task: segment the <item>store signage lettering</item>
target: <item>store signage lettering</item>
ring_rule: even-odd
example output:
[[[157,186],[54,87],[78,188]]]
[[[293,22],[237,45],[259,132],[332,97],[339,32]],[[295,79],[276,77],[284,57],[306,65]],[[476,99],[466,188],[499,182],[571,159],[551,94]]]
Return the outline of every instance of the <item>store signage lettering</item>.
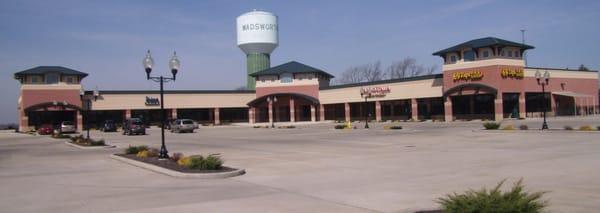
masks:
[[[261,30],[266,31],[264,30],[272,31],[276,31],[277,29],[277,24],[265,24],[255,23],[253,24],[246,24],[242,25],[242,31],[246,31]]]
[[[524,78],[524,70],[520,68],[503,68],[501,71],[501,77],[504,78],[511,78],[520,79]]]
[[[370,98],[375,97],[385,97],[388,93],[392,92],[391,91],[389,87],[370,87],[366,88],[361,88],[361,96]]]
[[[453,79],[454,81],[458,81],[465,80],[463,81],[475,80],[479,80],[483,78],[483,73],[480,71],[467,71],[465,72],[456,72],[452,74]]]
[[[160,105],[160,102],[158,98],[150,97],[146,96],[146,98],[145,105],[150,106],[155,106]]]

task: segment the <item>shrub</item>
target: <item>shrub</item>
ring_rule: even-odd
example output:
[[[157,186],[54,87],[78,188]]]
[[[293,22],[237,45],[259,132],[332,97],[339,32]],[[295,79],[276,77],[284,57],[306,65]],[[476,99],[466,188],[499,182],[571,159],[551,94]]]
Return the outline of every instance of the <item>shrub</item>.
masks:
[[[104,146],[106,145],[104,139],[96,140],[94,140],[90,139],[89,141],[89,145],[94,146]]]
[[[345,125],[335,125],[334,128],[337,129],[344,129],[345,127]]]
[[[514,130],[515,129],[513,125],[507,125],[503,127],[502,130]]]
[[[129,147],[125,149],[125,154],[136,154],[141,151],[147,150],[148,148],[147,146],[143,145],[141,146],[129,146]]]
[[[399,130],[403,129],[403,127],[398,125],[388,125],[384,126],[384,129],[391,130]]]
[[[177,162],[182,158],[185,156],[182,153],[176,152],[177,153],[173,153],[170,157],[171,160]]]
[[[147,157],[158,157],[159,151],[158,149],[154,148],[149,148],[147,151]]]
[[[213,155],[209,155],[205,160],[205,165],[204,163],[205,168],[204,169],[212,170],[216,170],[221,169],[223,162],[223,161],[219,156],[212,154]]]
[[[568,126],[564,126],[564,130],[573,130],[573,127],[566,125]]]
[[[499,129],[500,125],[500,123],[492,122],[487,122],[483,123],[483,125],[486,130],[495,130]]]
[[[519,128],[521,130],[528,130],[528,126],[523,124],[524,125],[520,125]]]
[[[204,160],[203,156],[199,155],[195,155],[197,156],[190,156],[189,161],[185,166],[190,169],[202,169],[204,161]]]
[[[81,143],[79,142],[83,141],[84,138],[83,135],[76,135],[78,136],[74,136],[70,138],[71,141],[77,143]]]
[[[144,158],[149,157],[148,154],[149,154],[148,150],[141,150],[143,151],[139,151],[136,155],[138,157]]]
[[[60,133],[56,134],[52,134],[52,136],[50,137],[55,138],[62,139],[69,138],[69,139],[72,138],[68,135]]]
[[[578,129],[581,131],[593,131],[594,129],[589,125],[585,125],[583,126],[582,126]]]
[[[523,190],[522,179],[515,183],[511,190],[503,193],[500,189],[504,182],[503,180],[494,188],[490,190],[484,188],[478,191],[470,190],[462,194],[455,193],[446,195],[446,197],[440,198],[436,201],[441,204],[444,212],[458,213],[491,212],[514,212],[533,213],[542,212],[547,207],[548,203],[541,200],[542,196],[545,192],[536,192],[530,193]]]
[[[289,125],[285,126],[280,126],[277,128],[284,129],[291,129],[296,128],[296,127],[292,125]]]

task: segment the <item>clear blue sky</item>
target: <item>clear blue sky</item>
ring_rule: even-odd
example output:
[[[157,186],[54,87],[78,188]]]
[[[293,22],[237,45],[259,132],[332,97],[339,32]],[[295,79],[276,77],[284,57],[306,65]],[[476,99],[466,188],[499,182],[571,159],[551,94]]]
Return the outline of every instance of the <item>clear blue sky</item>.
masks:
[[[594,70],[600,69],[600,1],[518,1],[482,0],[468,1],[234,1],[52,1],[4,1],[0,3],[0,93],[3,99],[0,105],[0,123],[16,122],[19,83],[12,78],[12,73],[40,65],[61,65],[91,74],[83,82],[87,90],[98,86],[100,90],[143,89],[157,89],[157,84],[146,81],[141,63],[147,48],[151,49],[157,66],[156,73],[167,73],[168,58],[174,49],[178,52],[182,65],[177,82],[168,84],[167,89],[232,89],[245,84],[245,55],[236,47],[235,17],[253,9],[267,10],[279,15],[280,45],[271,56],[272,66],[294,60],[322,69],[336,75],[351,66],[380,60],[385,65],[408,56],[416,58],[419,63],[426,65],[441,64],[441,58],[430,55],[435,51],[475,38],[494,36],[515,41],[521,41],[520,29],[527,29],[526,41],[537,48],[528,53],[529,66],[575,68],[582,63]]]

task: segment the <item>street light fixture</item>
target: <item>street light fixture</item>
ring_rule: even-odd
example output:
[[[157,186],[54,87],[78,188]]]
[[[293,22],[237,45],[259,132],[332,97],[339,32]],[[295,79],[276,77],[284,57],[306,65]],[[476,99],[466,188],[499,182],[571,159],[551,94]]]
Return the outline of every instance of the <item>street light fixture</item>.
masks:
[[[547,129],[548,129],[547,121],[546,121],[547,101],[545,90],[545,86],[547,86],[549,84],[550,74],[547,70],[542,74],[538,69],[535,74],[535,77],[538,84],[542,86],[543,103],[543,121],[542,130]]]
[[[275,128],[274,124],[275,122],[275,114],[274,110],[275,111],[273,107],[273,103],[276,103],[277,101],[277,97],[275,96],[272,97],[274,98],[268,97],[267,96],[267,101],[270,106],[271,104],[271,109],[272,113],[271,111],[272,117],[271,128]]]
[[[172,77],[163,77],[162,75],[157,77],[149,76],[152,70],[154,65],[154,61],[151,56],[150,50],[148,50],[146,56],[143,60],[143,65],[145,69],[147,76],[147,80],[152,80],[152,81],[160,83],[160,93],[161,127],[161,147],[158,158],[161,159],[167,159],[169,158],[167,149],[165,143],[164,129],[166,118],[166,112],[164,108],[164,92],[163,85],[165,82],[174,81],[176,80],[176,75],[180,67],[180,62],[177,57],[175,51],[172,57],[169,62],[169,67],[172,73]]]
[[[364,115],[365,121],[365,126],[364,128],[368,129],[369,127],[368,123],[369,111],[367,109],[368,104],[367,99],[367,98],[371,97],[371,93],[367,91],[363,90],[361,90],[361,97],[363,97],[365,101],[364,102],[365,108],[364,106],[365,111]]]
[[[87,98],[84,98],[85,94],[83,87],[80,90],[80,98],[83,104],[83,107],[81,107],[85,110],[80,110],[85,112],[86,113],[82,113],[86,121],[86,125],[85,123],[86,129],[86,138],[88,139],[90,138],[89,134],[90,130],[89,119],[89,111],[91,107],[91,99]],[[93,92],[94,101],[96,101],[99,95],[99,90],[98,92],[97,86]]]

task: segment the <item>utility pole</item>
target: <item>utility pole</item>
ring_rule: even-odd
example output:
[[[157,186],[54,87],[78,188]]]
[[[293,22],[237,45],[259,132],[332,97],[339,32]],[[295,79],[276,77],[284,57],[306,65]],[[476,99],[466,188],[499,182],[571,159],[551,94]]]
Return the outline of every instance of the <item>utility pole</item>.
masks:
[[[525,45],[525,32],[526,30],[524,29],[519,30],[521,31],[522,35],[522,44]],[[526,53],[524,50],[522,55],[525,65],[526,68],[527,66],[527,58]]]

